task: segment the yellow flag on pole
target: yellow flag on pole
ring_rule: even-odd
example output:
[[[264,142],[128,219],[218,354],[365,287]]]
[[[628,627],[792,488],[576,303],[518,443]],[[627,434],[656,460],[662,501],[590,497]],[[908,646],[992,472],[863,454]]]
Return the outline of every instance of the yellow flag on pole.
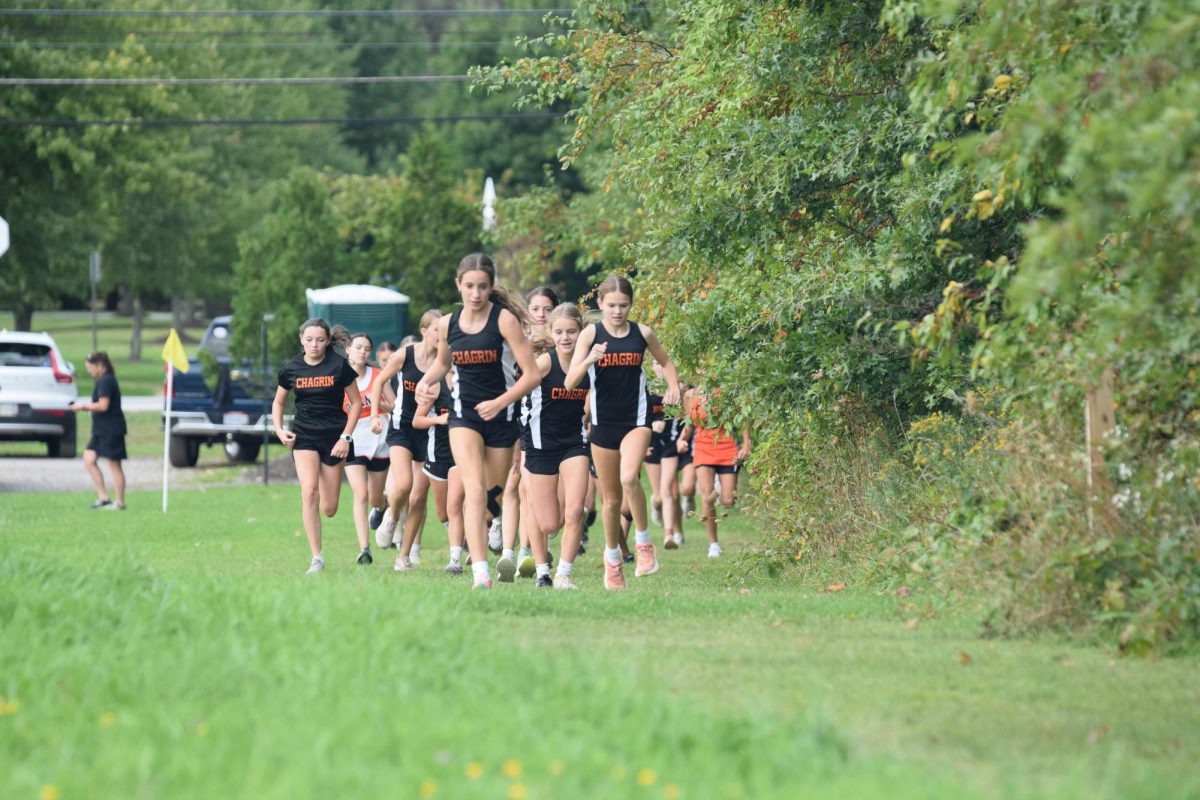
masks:
[[[161,353],[161,357],[163,361],[173,366],[182,373],[187,373],[189,370],[189,363],[181,341],[176,330],[172,328],[164,345]]]

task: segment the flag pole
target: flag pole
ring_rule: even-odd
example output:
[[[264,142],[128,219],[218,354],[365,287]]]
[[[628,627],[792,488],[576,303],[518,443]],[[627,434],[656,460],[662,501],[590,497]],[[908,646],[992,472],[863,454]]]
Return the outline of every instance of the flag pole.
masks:
[[[167,373],[164,423],[163,477],[162,482],[162,510],[164,514],[168,511],[169,446],[171,431],[172,405],[173,395],[173,379],[175,368],[173,364],[165,361],[165,368]]]

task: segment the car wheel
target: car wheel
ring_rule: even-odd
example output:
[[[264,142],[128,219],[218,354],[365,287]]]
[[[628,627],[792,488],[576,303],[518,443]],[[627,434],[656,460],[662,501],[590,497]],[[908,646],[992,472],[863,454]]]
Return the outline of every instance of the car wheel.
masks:
[[[228,460],[235,463],[252,463],[257,459],[261,446],[261,441],[247,438],[226,439],[224,447]]]
[[[75,458],[77,451],[77,442],[75,432],[72,432],[47,442],[48,454],[50,458]]]
[[[194,467],[198,460],[200,443],[198,439],[188,437],[171,435],[169,443],[168,456],[171,465],[177,467]]]

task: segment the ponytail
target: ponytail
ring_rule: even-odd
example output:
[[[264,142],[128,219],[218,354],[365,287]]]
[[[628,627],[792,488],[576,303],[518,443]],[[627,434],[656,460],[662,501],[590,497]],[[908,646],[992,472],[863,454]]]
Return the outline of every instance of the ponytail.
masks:
[[[347,352],[355,336],[351,334],[349,330],[342,325],[338,324],[333,327],[330,331],[330,346],[339,349],[343,354]]]

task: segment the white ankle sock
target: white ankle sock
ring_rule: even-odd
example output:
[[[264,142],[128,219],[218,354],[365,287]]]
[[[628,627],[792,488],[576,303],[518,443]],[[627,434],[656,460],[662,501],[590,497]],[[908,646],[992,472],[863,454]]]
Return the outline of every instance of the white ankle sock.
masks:
[[[572,573],[573,563],[565,561],[560,561],[557,567],[557,574],[569,577]]]
[[[609,548],[605,547],[605,559],[608,564],[622,564],[622,555],[619,548]]]
[[[481,561],[471,563],[473,577],[477,580],[484,579],[490,579],[489,567],[487,561]]]
[[[649,530],[636,531],[636,544],[640,545],[645,544],[651,544],[651,538]]]
[[[461,561],[463,547],[459,546],[450,546],[450,560],[457,563]]]
[[[536,574],[538,577],[545,576],[549,576],[550,572],[550,567],[548,563],[542,564],[536,564]]]
[[[502,552],[502,558],[513,559],[514,557],[514,551],[509,548],[505,548]]]

